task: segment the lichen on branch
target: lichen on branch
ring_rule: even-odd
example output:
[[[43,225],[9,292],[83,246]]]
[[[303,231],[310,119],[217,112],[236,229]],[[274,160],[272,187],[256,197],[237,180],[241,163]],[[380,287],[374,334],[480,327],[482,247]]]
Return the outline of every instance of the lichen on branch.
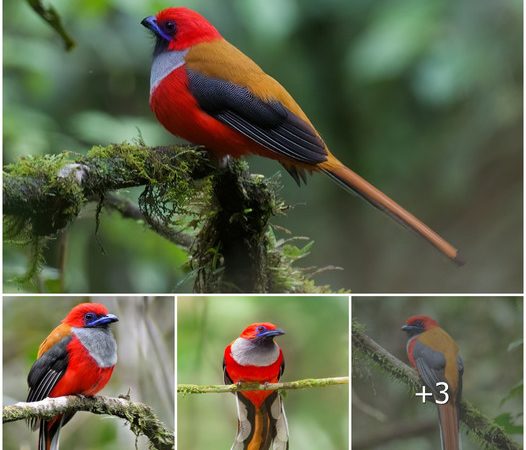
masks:
[[[308,379],[287,382],[271,383],[262,384],[256,383],[241,383],[226,385],[206,385],[184,384],[179,384],[177,388],[177,392],[184,395],[189,394],[225,393],[231,393],[250,390],[251,391],[260,390],[264,391],[283,390],[291,390],[317,388],[349,384],[349,377],[334,377],[330,378]]]
[[[270,223],[270,218],[288,209],[277,193],[280,187],[276,177],[269,179],[249,173],[246,162],[231,159],[223,168],[213,163],[202,149],[188,146],[148,147],[143,144],[124,144],[94,147],[85,155],[65,153],[24,158],[4,167],[3,203],[5,240],[32,246],[33,254],[28,273],[21,281],[28,281],[38,273],[45,244],[64,230],[76,219],[85,204],[95,201],[98,205],[94,230],[98,227],[99,215],[103,207],[119,212],[123,218],[142,221],[153,231],[189,253],[188,267],[196,276],[194,287],[195,292],[299,292],[329,292],[328,286],[316,286],[307,270],[299,268],[294,264],[310,252],[312,241],[300,248],[289,240],[277,239]],[[118,198],[113,191],[138,186],[145,186],[137,205]]]
[[[41,401],[28,403],[22,402],[3,407],[3,423],[7,423],[30,418],[50,419],[59,414],[83,411],[101,415],[109,415],[121,418],[128,422],[131,430],[136,436],[145,435],[156,450],[172,450],[174,446],[174,433],[165,426],[156,416],[149,406],[123,398],[117,398],[98,396],[94,397],[64,396],[66,397],[47,398]]]

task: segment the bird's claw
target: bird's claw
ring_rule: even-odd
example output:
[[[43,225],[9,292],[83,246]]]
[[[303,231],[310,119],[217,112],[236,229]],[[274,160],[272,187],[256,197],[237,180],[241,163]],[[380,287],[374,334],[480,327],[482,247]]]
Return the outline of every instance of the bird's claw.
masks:
[[[67,164],[60,169],[57,175],[58,178],[66,178],[73,177],[77,183],[77,184],[81,185],[85,180],[89,174],[90,168],[86,165],[79,163],[71,163]]]

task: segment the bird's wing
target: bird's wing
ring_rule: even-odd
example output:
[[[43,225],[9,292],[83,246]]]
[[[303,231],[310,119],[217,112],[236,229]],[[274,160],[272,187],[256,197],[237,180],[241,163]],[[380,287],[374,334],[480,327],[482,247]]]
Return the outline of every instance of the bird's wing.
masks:
[[[437,396],[442,396],[439,393],[442,389],[436,386],[438,382],[446,382],[445,371],[446,360],[443,353],[433,350],[428,346],[416,340],[413,350],[413,354],[417,370],[421,378],[427,387]]]
[[[286,360],[282,359],[282,362],[280,366],[280,371],[278,376],[278,380],[280,380],[285,370],[285,361]]]
[[[272,152],[277,153],[294,161],[310,165],[318,164],[327,160],[327,149],[323,141],[305,115],[284,88],[272,78],[264,73],[252,60],[225,41],[202,44],[191,49],[186,58],[189,89],[201,108],[210,115]]]
[[[34,363],[28,375],[27,379],[29,390],[27,402],[34,402],[42,400],[48,396],[64,374],[67,368],[69,361],[68,353],[66,348],[72,337],[70,335],[63,338],[45,351]],[[31,428],[36,429],[38,425],[38,419],[32,419],[29,421]]]
[[[223,374],[224,384],[228,385],[230,384],[234,384],[233,380],[230,377],[227,372],[225,359],[223,359],[223,365],[222,363],[223,370]]]
[[[39,347],[37,358],[39,358],[52,347],[56,344],[60,342],[62,339],[71,335],[71,326],[64,324],[60,324],[49,334]]]

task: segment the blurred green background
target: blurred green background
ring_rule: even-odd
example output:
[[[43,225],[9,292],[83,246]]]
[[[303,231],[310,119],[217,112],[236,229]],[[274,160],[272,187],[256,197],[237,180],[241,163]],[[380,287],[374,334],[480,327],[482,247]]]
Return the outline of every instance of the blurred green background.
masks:
[[[463,398],[471,403],[490,419],[500,416],[500,425],[514,424],[520,426],[518,433],[511,437],[522,444],[523,402],[523,309],[522,298],[457,298],[453,297],[443,298],[368,298],[352,297],[352,316],[366,327],[365,333],[403,362],[409,364],[406,352],[407,334],[400,330],[409,316],[423,313],[432,317],[450,334],[460,347],[460,353],[464,361]],[[433,450],[440,447],[440,441],[436,406],[429,403],[422,405],[421,398],[412,397],[407,386],[368,364],[353,359],[352,437],[354,450]],[[476,450],[483,447],[466,435],[465,428],[461,425],[462,445],[463,450]],[[391,437],[380,444],[369,446],[365,445],[384,433]],[[404,431],[408,426],[419,430],[406,435]],[[506,425],[506,431],[510,434],[510,427]],[[514,393],[507,398],[516,386]]]
[[[52,298],[3,297],[3,406],[25,400],[27,396],[26,377],[36,357],[39,345],[77,303],[91,301],[105,304],[111,312],[119,316],[119,322],[111,326],[118,345],[118,361],[110,381],[99,395],[115,397],[129,392],[132,400],[146,403],[153,409],[161,421],[171,430],[174,426],[174,299],[170,297],[128,297],[80,298],[56,297]],[[99,416],[83,412],[77,414],[63,429],[60,434],[61,449],[102,450],[129,449],[135,448],[135,436],[122,419],[106,416]],[[3,449],[8,450],[19,450],[36,448],[39,433],[30,431],[24,420],[3,426]],[[143,436],[138,439],[138,448],[142,450],[149,448],[147,439]]]
[[[245,297],[179,297],[177,308],[178,337],[177,350],[177,383],[208,384],[223,384],[222,360],[225,347],[240,335],[244,328],[254,322],[273,322],[287,333],[276,341],[284,351],[285,369],[282,381],[292,381],[307,378],[322,378],[348,375],[349,360],[348,325],[348,297]],[[291,449],[314,450],[339,450],[348,448],[349,430],[348,425],[349,399],[347,386],[325,387],[286,392],[284,403],[289,426]],[[177,406],[178,448],[188,450],[226,449],[232,445],[237,429],[235,398],[232,394],[179,395]]]
[[[465,0],[460,1],[424,0],[227,0],[208,2],[185,0],[177,4],[200,10],[229,40],[253,58],[293,94],[338,157],[457,245],[469,263],[460,270],[422,241],[318,174],[310,178],[308,186],[299,189],[277,163],[251,157],[251,171],[271,176],[281,171],[283,184],[282,196],[296,208],[273,222],[316,241],[311,255],[302,262],[305,266],[339,266],[345,270],[322,272],[317,282],[361,292],[519,292],[522,288],[522,1]],[[4,1],[4,164],[20,157],[71,150],[84,153],[91,145],[134,140],[140,131],[149,146],[176,141],[155,120],[148,108],[149,72],[153,41],[139,21],[173,2],[128,0],[52,0],[79,46],[66,54],[59,38],[23,1]],[[141,226],[104,211],[97,240],[93,206],[69,229],[65,289],[70,292],[190,292],[193,278],[185,270],[186,254]],[[28,252],[9,245],[4,248],[5,281],[24,272]],[[57,286],[45,281],[57,279],[58,243],[53,241],[47,254],[41,290],[58,290]],[[7,282],[8,291],[36,289]],[[132,190],[126,194],[135,199],[140,191]]]

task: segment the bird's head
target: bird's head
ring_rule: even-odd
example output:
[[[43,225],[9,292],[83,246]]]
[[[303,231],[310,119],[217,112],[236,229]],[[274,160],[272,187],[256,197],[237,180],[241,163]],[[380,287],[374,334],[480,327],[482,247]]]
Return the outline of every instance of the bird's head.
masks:
[[[79,328],[85,328],[106,327],[111,323],[118,321],[118,317],[109,313],[107,309],[104,305],[96,303],[82,303],[73,308],[62,322],[72,327]]]
[[[418,315],[410,317],[406,321],[406,323],[401,329],[407,333],[410,337],[417,335],[435,327],[439,326],[437,322],[428,316],[422,315]]]
[[[198,43],[207,42],[221,38],[220,34],[215,27],[208,22],[205,18],[195,11],[182,7],[173,7],[162,10],[155,16],[149,16],[142,20],[141,24],[150,30],[155,36],[156,42],[154,54],[158,54],[165,51],[180,50],[185,50]]]
[[[274,324],[267,322],[262,322],[258,323],[254,323],[245,328],[239,337],[241,338],[249,340],[255,343],[260,343],[269,342],[273,341],[274,337],[279,336],[285,334],[284,330],[277,328]]]

